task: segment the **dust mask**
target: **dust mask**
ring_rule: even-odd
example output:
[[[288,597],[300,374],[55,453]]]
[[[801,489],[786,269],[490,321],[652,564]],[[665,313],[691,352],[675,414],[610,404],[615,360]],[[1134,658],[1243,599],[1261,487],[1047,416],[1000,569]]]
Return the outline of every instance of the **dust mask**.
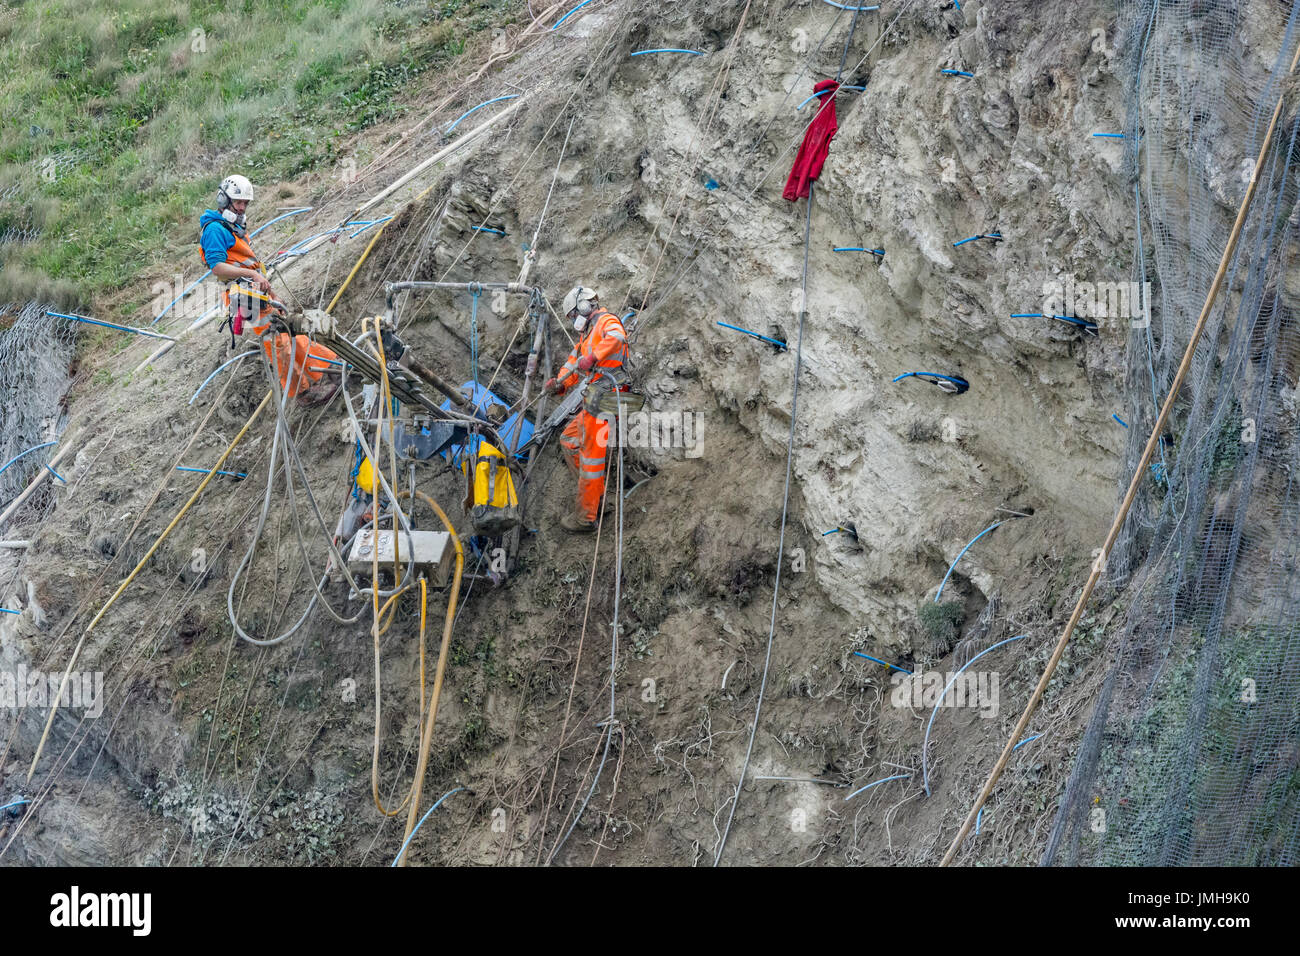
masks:
[[[579,333],[583,332],[588,322],[588,317],[580,314],[575,317],[573,324],[574,331]]]

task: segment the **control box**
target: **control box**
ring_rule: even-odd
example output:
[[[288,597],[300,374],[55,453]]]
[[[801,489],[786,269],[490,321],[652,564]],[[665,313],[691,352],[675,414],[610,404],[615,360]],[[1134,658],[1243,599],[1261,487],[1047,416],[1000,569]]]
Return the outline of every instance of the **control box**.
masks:
[[[445,531],[400,532],[400,555],[395,554],[396,531],[365,529],[356,534],[347,560],[352,576],[364,575],[369,579],[376,550],[380,566],[391,569],[395,559],[399,557],[403,565],[414,561],[416,577],[422,570],[432,587],[442,587],[448,582],[455,555],[451,536]]]

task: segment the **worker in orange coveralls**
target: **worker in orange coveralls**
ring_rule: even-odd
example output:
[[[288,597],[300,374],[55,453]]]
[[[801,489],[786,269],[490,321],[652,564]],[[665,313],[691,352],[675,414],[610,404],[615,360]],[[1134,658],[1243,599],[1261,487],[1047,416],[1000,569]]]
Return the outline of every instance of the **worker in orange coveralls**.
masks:
[[[261,262],[253,252],[246,236],[246,209],[253,197],[253,188],[248,179],[240,175],[230,175],[222,182],[217,193],[217,210],[206,210],[200,218],[200,247],[205,263],[217,278],[232,283],[224,295],[232,337],[242,334],[244,321],[257,322],[251,328],[256,335],[264,336],[270,328],[269,314],[273,312],[271,286]],[[340,386],[341,374],[335,371],[341,364],[331,349],[312,343],[306,335],[297,335],[291,344],[289,334],[281,332],[272,339],[263,338],[263,348],[276,365],[282,386],[304,406],[319,405],[331,399]],[[231,302],[231,287],[236,291],[235,302]],[[290,361],[295,374],[290,375]]]
[[[594,531],[605,489],[609,415],[603,420],[597,417],[599,393],[609,389],[625,391],[629,385],[624,365],[628,358],[626,331],[621,320],[614,314],[600,307],[596,291],[578,285],[568,293],[563,304],[564,313],[581,337],[560,372],[545,383],[546,391],[559,396],[589,377],[600,381],[591,385],[583,407],[564,429],[561,439],[562,451],[570,467],[577,474],[577,499],[575,511],[562,519],[561,524],[569,532],[580,533]]]

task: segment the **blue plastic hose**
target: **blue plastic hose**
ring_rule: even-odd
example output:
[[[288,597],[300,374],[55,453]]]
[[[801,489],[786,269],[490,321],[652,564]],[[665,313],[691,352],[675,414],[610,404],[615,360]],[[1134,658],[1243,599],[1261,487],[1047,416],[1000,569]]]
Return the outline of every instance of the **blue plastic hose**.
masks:
[[[13,457],[0,468],[0,475],[17,461],[27,455],[37,450],[57,444],[57,441],[49,441],[29,448]]]
[[[258,353],[259,349],[253,349],[237,355],[226,361],[210,374],[203,382],[189,400],[188,404],[192,405],[204,388],[222,371],[226,368],[244,358]]]
[[[313,207],[302,207],[283,214],[265,223],[250,233],[250,238],[257,236],[262,231],[272,225],[282,220],[299,214],[303,212],[310,211]]]
[[[551,29],[553,31],[556,29],[581,9],[593,1],[591,0],[584,0],[567,13],[561,19],[557,21]]]
[[[45,315],[63,318],[77,322],[105,327],[117,330],[130,332],[147,337],[162,339],[173,342],[177,341],[174,337],[138,328],[110,323],[82,316],[47,311]]]
[[[777,346],[784,350],[788,349],[787,344],[774,339],[740,327],[719,321],[716,324],[725,328],[731,329],[762,340]]]
[[[928,376],[951,382],[957,385],[965,385],[968,389],[970,383],[963,379],[938,373],[926,372],[909,372],[901,375],[892,380],[895,383],[907,377],[917,377]]]
[[[426,812],[406,839],[390,867],[396,867],[410,843],[424,822],[442,802],[455,793],[465,789],[464,787],[458,787],[446,793],[436,802]]]
[[[845,802],[859,794],[880,784],[893,780],[906,778],[910,778],[911,774],[897,774],[871,783],[857,790],[845,797]]]
[[[950,566],[936,594],[934,603],[938,603],[945,585],[952,573],[956,565],[971,546],[982,537],[996,528],[1003,522],[999,520],[979,533],[975,538],[971,539],[954,560]]]
[[[957,677],[983,656],[1000,647],[1013,642],[1024,639],[1028,635],[1021,635],[998,642],[976,655],[952,675],[937,699],[928,722],[923,742],[922,755],[923,782],[926,795],[930,796],[931,792],[928,781],[928,770],[927,759],[928,742],[933,722],[947,692],[955,682]]]
[[[851,653],[887,667],[911,675],[913,672],[858,651],[852,651]]]
[[[351,234],[348,238],[355,238],[374,226],[391,220],[393,217],[390,216],[364,224],[362,228]]]
[[[992,233],[990,234],[980,234],[952,243],[955,248],[971,242],[982,239],[1002,240],[1001,233]]]
[[[824,94],[814,93],[802,102],[796,107],[797,111],[801,110],[809,102]],[[859,91],[866,91],[864,86],[843,85],[838,88]]]
[[[484,102],[474,107],[463,114],[458,118],[444,131],[444,135],[450,134],[461,121],[476,111],[496,102],[509,99],[518,98],[519,94],[510,94],[494,98]]]

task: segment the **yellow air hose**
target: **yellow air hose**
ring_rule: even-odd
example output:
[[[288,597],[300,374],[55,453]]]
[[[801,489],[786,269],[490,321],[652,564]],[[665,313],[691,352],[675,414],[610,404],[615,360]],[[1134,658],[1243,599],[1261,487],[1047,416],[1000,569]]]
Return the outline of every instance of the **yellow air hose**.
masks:
[[[396,602],[411,586],[406,586],[390,596],[377,614],[376,623],[393,608],[388,624],[381,628],[371,628],[374,635],[375,675],[375,721],[372,757],[372,796],[376,807],[385,817],[396,816],[406,805],[414,791],[413,784],[399,805],[390,811],[384,807],[379,794],[379,763],[381,719],[381,677],[379,637],[388,630],[396,611]],[[424,696],[423,672],[421,678],[421,702]],[[421,659],[423,662],[423,627],[421,633]],[[422,608],[422,620],[424,615]]]
[[[58,694],[53,697],[48,718],[28,772],[27,781],[31,780],[47,740],[61,699],[65,691],[71,672],[90,633],[115,602],[125,591],[189,510],[221,468],[254,422],[271,401],[272,391],[268,390],[263,399],[205,477],[189,499],[155,541],[148,551],[92,620],[79,640],[67,665]]]
[[[448,532],[456,551],[456,563],[454,577],[445,616],[443,633],[431,696],[427,710],[425,726],[421,736],[420,751],[414,784],[414,796],[410,806],[404,839],[409,839],[418,819],[423,781],[427,769],[442,684],[449,652],[450,641],[464,565],[464,551],[454,527],[438,504],[425,493],[416,490],[415,495],[427,504],[436,513]],[[408,856],[403,854],[399,865],[405,866]]]

